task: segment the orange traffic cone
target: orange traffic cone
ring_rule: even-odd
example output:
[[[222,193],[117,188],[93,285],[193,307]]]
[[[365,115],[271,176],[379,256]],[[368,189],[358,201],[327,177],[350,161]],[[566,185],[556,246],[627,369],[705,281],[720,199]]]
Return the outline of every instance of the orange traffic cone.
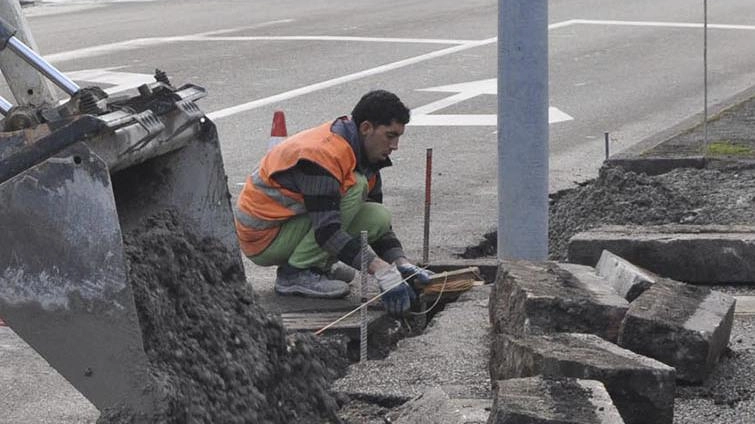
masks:
[[[282,110],[278,110],[274,112],[272,125],[271,136],[268,142],[268,151],[281,142],[287,137],[287,132],[284,112]]]

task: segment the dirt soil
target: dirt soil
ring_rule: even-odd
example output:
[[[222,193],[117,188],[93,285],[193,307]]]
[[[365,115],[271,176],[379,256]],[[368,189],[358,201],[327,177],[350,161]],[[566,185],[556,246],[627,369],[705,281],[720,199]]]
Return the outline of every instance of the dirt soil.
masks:
[[[650,176],[627,171],[619,167],[602,167],[598,178],[586,182],[577,188],[561,191],[551,195],[549,218],[549,259],[559,261],[566,261],[568,241],[575,234],[598,226],[634,224],[638,225],[683,224],[738,224],[751,225],[755,223],[755,169],[703,169],[679,168],[665,174]],[[484,235],[484,240],[477,245],[468,247],[461,256],[465,258],[474,258],[497,255],[497,232],[492,232]]]
[[[136,417],[128,411],[114,409],[103,413],[98,424],[143,422],[176,423],[331,423],[342,422],[337,416],[339,401],[327,391],[330,383],[344,373],[348,362],[338,347],[306,335],[287,336],[279,318],[267,315],[257,304],[238,261],[216,240],[199,240],[183,225],[175,212],[165,211],[149,218],[142,226],[124,237],[130,268],[130,276],[152,374],[161,399],[159,409],[152,417]]]

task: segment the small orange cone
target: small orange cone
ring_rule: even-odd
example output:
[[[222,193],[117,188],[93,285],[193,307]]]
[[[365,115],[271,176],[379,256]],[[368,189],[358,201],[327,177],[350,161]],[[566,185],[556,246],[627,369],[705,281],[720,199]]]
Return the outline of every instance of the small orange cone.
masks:
[[[281,142],[288,136],[287,132],[284,112],[281,110],[276,110],[274,113],[271,132],[271,137],[268,142],[268,151]]]

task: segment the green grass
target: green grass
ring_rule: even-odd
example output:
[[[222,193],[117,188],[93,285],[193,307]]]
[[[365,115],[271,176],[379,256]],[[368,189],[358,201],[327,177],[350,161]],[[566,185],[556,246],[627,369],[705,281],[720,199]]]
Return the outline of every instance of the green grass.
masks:
[[[707,147],[707,154],[715,156],[748,156],[753,154],[753,150],[750,146],[734,143],[728,140],[722,140],[710,143]]]

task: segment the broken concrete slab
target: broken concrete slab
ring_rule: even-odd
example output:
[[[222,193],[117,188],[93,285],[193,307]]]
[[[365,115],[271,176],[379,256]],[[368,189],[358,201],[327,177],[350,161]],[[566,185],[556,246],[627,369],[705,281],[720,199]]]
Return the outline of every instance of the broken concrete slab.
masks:
[[[702,383],[716,365],[721,354],[728,344],[734,318],[735,300],[732,296],[705,288],[668,280],[659,280],[632,303],[621,327],[618,344],[637,353],[651,357],[676,368],[676,378],[691,383]]]
[[[595,335],[568,333],[554,333],[550,335],[519,337],[503,334],[494,335],[490,365],[491,377],[493,381],[541,375],[548,377],[570,377],[597,380],[604,384],[626,424],[671,424],[673,420],[673,407],[676,384],[674,368],[653,359],[637,354],[606,341]]]
[[[607,226],[576,234],[569,242],[568,253],[569,261],[589,265],[595,264],[604,249],[662,276],[685,282],[710,284],[719,283],[755,283],[755,226],[695,225],[670,224],[655,226]]]
[[[493,400],[487,399],[453,399],[441,388],[437,386],[429,389],[424,393],[401,406],[394,416],[391,422],[398,424],[471,424],[484,423],[488,421],[490,408]]]
[[[617,340],[619,327],[629,303],[614,292],[610,286],[595,275],[591,268],[577,265],[567,265],[550,262],[504,261],[501,266],[490,301],[490,318],[495,332],[518,335],[541,334],[552,332],[577,332],[595,334],[612,341]]]
[[[632,301],[659,279],[657,275],[632,263],[625,259],[607,250],[603,250],[595,266],[595,272],[600,276],[606,278],[609,284],[623,297],[630,302]]]
[[[517,424],[525,422],[531,424],[625,424],[602,383],[598,381],[572,378],[561,378],[551,379],[539,376],[535,377],[510,379],[496,382],[497,388],[488,424]]]
[[[445,309],[437,314],[422,335],[401,340],[393,351],[382,361],[368,361],[350,366],[347,375],[333,383],[333,390],[355,398],[376,402],[402,403],[422,394],[430,387],[439,386],[453,399],[491,399],[491,386],[487,366],[490,356],[490,324],[488,318],[488,303],[491,285],[474,287],[461,295],[457,301],[446,305]]]

